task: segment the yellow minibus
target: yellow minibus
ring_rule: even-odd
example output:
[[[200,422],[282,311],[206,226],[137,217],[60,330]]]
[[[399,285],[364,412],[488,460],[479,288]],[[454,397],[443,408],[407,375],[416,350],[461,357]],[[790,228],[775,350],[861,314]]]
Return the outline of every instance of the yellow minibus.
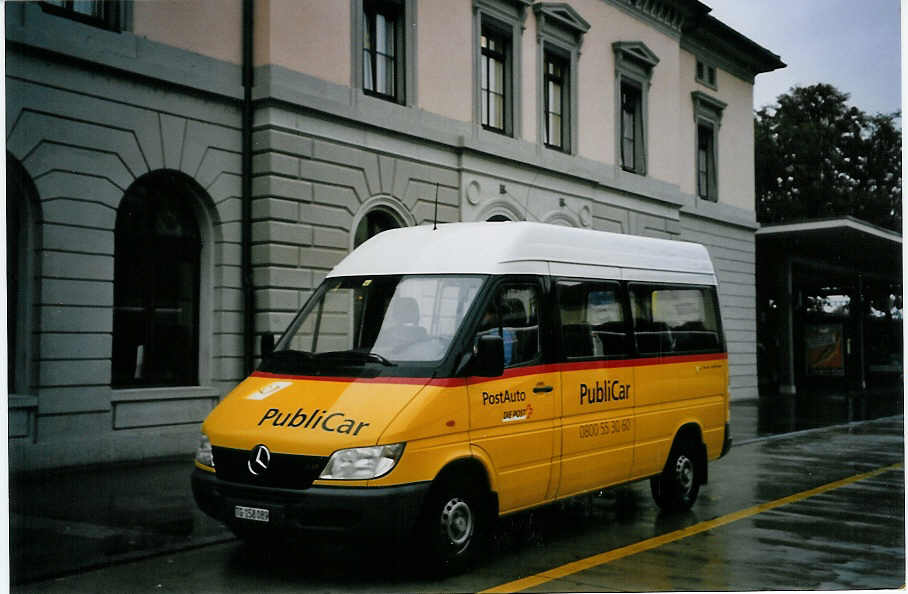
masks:
[[[389,230],[366,241],[332,270],[275,343],[265,336],[260,367],[221,401],[204,422],[192,478],[194,496],[202,511],[224,522],[241,538],[266,542],[285,535],[363,542],[415,542],[434,564],[459,567],[471,558],[483,535],[497,517],[630,481],[649,479],[655,502],[666,511],[690,509],[707,477],[707,464],[729,450],[728,364],[717,295],[717,280],[706,248],[697,244],[524,222],[518,223],[460,223]]]

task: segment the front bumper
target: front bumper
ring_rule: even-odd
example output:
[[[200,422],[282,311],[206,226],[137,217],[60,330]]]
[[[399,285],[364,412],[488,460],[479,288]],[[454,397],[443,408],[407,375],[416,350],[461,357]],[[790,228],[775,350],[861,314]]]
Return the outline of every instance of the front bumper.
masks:
[[[400,543],[411,534],[431,483],[425,482],[397,486],[372,488],[312,486],[301,490],[264,487],[230,482],[218,479],[215,474],[196,468],[191,477],[193,494],[197,504],[205,513],[239,530],[280,533],[290,536],[312,537],[339,542],[359,542],[372,541]],[[234,510],[237,505],[268,510],[269,519],[267,523],[235,518]]]

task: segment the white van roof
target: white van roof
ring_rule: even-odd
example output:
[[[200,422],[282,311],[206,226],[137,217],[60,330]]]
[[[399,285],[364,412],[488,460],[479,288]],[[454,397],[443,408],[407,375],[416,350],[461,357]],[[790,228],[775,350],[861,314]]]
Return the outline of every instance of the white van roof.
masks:
[[[707,249],[699,244],[529,222],[441,223],[435,230],[429,225],[388,230],[369,239],[345,258],[329,273],[328,277],[396,274],[548,274],[560,276],[710,284],[717,284]]]

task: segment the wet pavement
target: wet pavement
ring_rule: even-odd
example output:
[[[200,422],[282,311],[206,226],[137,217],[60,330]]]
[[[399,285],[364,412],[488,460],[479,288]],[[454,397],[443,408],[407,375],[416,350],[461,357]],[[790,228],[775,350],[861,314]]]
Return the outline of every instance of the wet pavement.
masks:
[[[789,433],[904,414],[904,394],[901,388],[881,388],[862,392],[845,392],[838,394],[818,394],[802,393],[795,395],[768,394],[759,398],[732,402],[731,433],[737,445],[755,438]]]
[[[184,459],[148,461],[140,465],[107,466],[10,477],[10,571],[12,584],[18,584],[158,554],[200,546],[232,539],[230,531],[198,510],[192,496],[189,479],[193,463],[191,456]]]
[[[674,517],[656,513],[646,481],[503,520],[495,530],[488,549],[472,572],[440,581],[414,577],[405,557],[365,556],[345,550],[301,550],[297,547],[264,556],[231,538],[231,533],[196,509],[189,488],[190,458],[10,478],[11,575],[15,591],[226,591],[315,589],[478,591],[537,574],[592,555],[614,550],[850,476],[903,461],[902,392],[826,400],[769,398],[732,403],[732,432],[737,445],[726,458],[710,466],[710,479],[693,511]],[[904,513],[904,474],[891,471],[602,565],[569,574],[533,587],[539,591],[899,588],[905,581]]]

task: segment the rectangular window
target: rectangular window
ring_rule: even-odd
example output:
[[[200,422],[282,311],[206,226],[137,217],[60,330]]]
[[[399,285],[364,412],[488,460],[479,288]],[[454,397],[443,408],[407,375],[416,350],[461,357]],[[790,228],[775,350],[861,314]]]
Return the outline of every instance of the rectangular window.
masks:
[[[510,116],[509,96],[510,44],[506,36],[488,27],[483,27],[481,38],[481,71],[480,92],[482,108],[481,121],[484,128],[505,134],[509,126]]]
[[[400,4],[375,0],[363,0],[363,38],[362,42],[363,60],[363,88],[366,93],[395,101],[400,100],[403,46],[401,25],[403,21],[402,8]]]
[[[716,67],[707,64],[701,60],[697,60],[696,65],[696,73],[695,77],[697,81],[715,89],[716,87]]]
[[[639,353],[649,355],[707,353],[720,351],[722,347],[720,331],[718,307],[714,289],[702,287],[663,287],[631,285],[631,303],[634,322],[634,334]]]
[[[697,174],[698,196],[704,200],[717,201],[716,167],[715,162],[715,140],[714,129],[711,125],[700,123],[697,128]]]
[[[41,4],[43,9],[47,12],[103,28],[114,30],[119,30],[122,26],[120,20],[121,6],[119,1],[113,0],[43,0]]]
[[[644,143],[644,135],[643,131],[644,117],[642,106],[642,96],[640,87],[624,81],[621,86],[621,152],[622,168],[628,171],[641,174],[645,174]]]
[[[627,344],[627,335],[622,294],[618,284],[596,281],[559,281],[557,285],[557,295],[559,306],[562,335],[562,347],[566,359],[598,358],[606,358],[626,355],[628,351]]]
[[[569,150],[567,126],[570,121],[567,111],[569,107],[568,66],[566,61],[547,52],[544,61],[544,113],[545,133],[544,142],[546,146],[564,151]]]

